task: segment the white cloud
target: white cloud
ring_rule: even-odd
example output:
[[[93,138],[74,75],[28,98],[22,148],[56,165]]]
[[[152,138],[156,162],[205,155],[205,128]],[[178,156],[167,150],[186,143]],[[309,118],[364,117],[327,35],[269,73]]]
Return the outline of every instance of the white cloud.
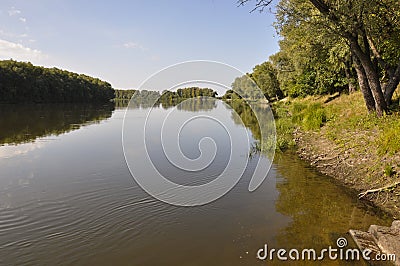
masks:
[[[11,37],[11,34],[8,32],[6,32],[0,29],[0,35],[3,36],[7,37]]]
[[[143,51],[147,50],[148,49],[139,44],[134,42],[126,42],[128,43],[124,43],[123,46],[124,48],[133,49],[139,49]]]
[[[16,9],[14,8],[16,7],[12,7],[8,12],[9,16],[13,16],[16,15],[21,14],[21,11]]]
[[[35,141],[37,142],[25,143],[18,145],[11,145],[13,144],[8,145],[0,146],[0,158],[11,158],[20,155],[26,154],[34,150],[42,148],[48,143],[44,142],[39,142]]]
[[[22,17],[20,17],[19,20],[24,23],[26,22],[26,18]]]
[[[9,38],[24,38],[28,37],[28,34],[25,33],[21,34],[16,34],[2,30],[1,28],[0,30],[0,36],[6,37]]]
[[[157,55],[153,55],[149,58],[151,59],[149,60],[156,61],[160,60],[160,57]]]
[[[10,42],[5,40],[0,40],[0,59],[9,59],[11,58],[15,60],[22,61],[32,61],[30,62],[41,60],[47,58],[47,56],[40,51],[32,48],[26,47],[19,43]]]

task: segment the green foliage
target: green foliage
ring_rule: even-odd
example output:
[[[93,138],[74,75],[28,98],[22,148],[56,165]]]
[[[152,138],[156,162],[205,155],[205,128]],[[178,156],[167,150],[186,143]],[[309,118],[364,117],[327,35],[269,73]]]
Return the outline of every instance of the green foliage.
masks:
[[[243,98],[238,94],[232,90],[227,90],[225,94],[220,98],[223,100],[230,100],[234,101],[235,100],[239,100]]]
[[[293,133],[297,126],[293,121],[292,116],[293,108],[293,104],[289,102],[276,102],[272,105],[272,109],[274,113],[276,130],[276,150],[281,152],[296,146],[296,144],[293,138]],[[296,107],[297,109],[299,104],[295,103]]]
[[[316,106],[313,112],[317,112],[320,104],[325,111],[325,119],[328,120],[326,124],[326,136],[337,143],[346,146],[356,146],[363,143],[361,148],[365,148],[370,152],[372,150],[380,156],[388,155],[391,156],[400,152],[400,114],[397,112],[379,119],[375,114],[369,114],[365,108],[361,93],[359,92],[349,95],[344,95],[326,104],[322,105],[321,100],[315,104]],[[301,105],[295,107],[293,103],[291,110],[295,109],[300,110],[306,104],[308,106],[312,105],[312,101],[304,100]],[[294,122],[299,125],[304,117],[293,118]],[[315,121],[321,121],[320,116]],[[318,123],[314,125],[317,127]]]
[[[387,177],[392,177],[395,173],[395,172],[392,166],[390,165],[386,165],[384,169],[384,175]]]
[[[292,115],[292,122],[306,130],[318,130],[326,122],[327,118],[326,111],[320,103],[312,103],[308,104],[302,103],[294,103],[291,109]]]
[[[400,120],[398,117],[396,120],[392,120],[388,121],[383,125],[381,125],[382,129],[377,140],[378,152],[378,154],[382,155],[387,154],[392,155],[400,151]]]
[[[346,77],[345,70],[349,66],[350,56],[348,45],[336,35],[332,33],[326,25],[326,21],[320,17],[309,1],[289,0],[282,0],[278,3],[276,29],[282,38],[279,44],[281,50],[270,58],[273,64],[278,71],[277,76],[282,91],[287,95],[293,97],[303,97],[309,95],[329,94],[347,89],[347,85],[351,79],[354,80],[354,70],[349,72],[353,77]]]
[[[257,85],[252,79],[251,74],[247,74],[240,77],[237,77],[232,84],[232,89],[235,93],[235,94],[241,96],[239,97],[248,100],[255,100],[264,99],[264,95],[260,88]]]
[[[253,68],[253,72],[236,78],[232,84],[232,89],[227,91],[223,97],[222,95],[222,99],[238,99],[255,100],[264,99],[264,97],[269,101],[280,99],[284,97],[283,93],[280,88],[279,82],[277,78],[277,71],[269,61],[267,61],[260,65],[258,65]]]
[[[47,68],[34,66],[30,63],[22,62],[11,60],[0,61],[0,103],[39,103],[66,102],[70,103],[75,102],[106,102],[114,98],[114,91],[109,83],[82,74],[78,74],[54,68]]]
[[[400,5],[398,0],[351,0],[323,0],[315,1],[293,0],[279,0],[276,6],[276,21],[275,26],[280,37],[279,45],[281,50],[269,58],[277,72],[276,76],[281,90],[285,95],[293,97],[302,97],[310,95],[321,95],[348,91],[353,93],[356,89],[356,80],[359,81],[368,109],[372,111],[376,107],[376,113],[380,116],[387,111],[386,106],[391,104],[393,93],[400,81],[400,24]],[[254,10],[264,11],[272,2],[263,0],[256,3]],[[375,101],[369,94],[373,90]],[[240,0],[241,4],[249,2]]]
[[[302,118],[302,116],[298,116],[303,112],[303,110],[307,108],[307,104],[306,103],[298,102],[294,102],[291,108],[292,114],[293,112],[293,116],[292,121],[296,123],[301,122]],[[301,119],[297,118],[300,117],[301,117]]]
[[[276,149],[280,151],[284,151],[295,146],[296,145],[293,139],[293,133],[295,129],[295,126],[288,117],[280,117],[275,120],[277,138],[276,141]]]
[[[155,106],[159,106],[159,104],[158,100],[160,97],[160,92],[156,91],[152,91],[144,90],[141,91],[137,90],[116,90],[116,97],[114,100],[116,106],[121,107],[125,107],[134,108],[147,108]]]
[[[250,74],[250,77],[255,81],[258,86],[262,91],[267,99],[270,101],[273,99],[280,99],[284,97],[283,93],[280,88],[279,82],[277,78],[277,71],[274,67],[271,62],[268,61],[256,66],[253,69],[253,73]]]
[[[314,104],[309,105],[305,112],[303,122],[302,124],[305,130],[319,130],[322,125],[326,122],[326,113],[323,107],[318,103]]]
[[[120,90],[116,89],[114,93],[116,101],[117,100],[130,100],[134,94],[135,94],[136,90]]]
[[[187,99],[193,98],[196,97],[210,97],[214,98],[217,96],[217,92],[209,88],[190,87],[188,88],[181,88],[179,89],[175,92],[167,90],[164,90],[159,98],[158,102],[161,103],[164,108],[168,108],[176,105]]]
[[[179,98],[185,98],[185,99],[197,97],[202,96],[212,97],[216,97],[217,94],[218,93],[213,90],[208,88],[190,87],[188,88],[182,88],[178,89],[176,93]]]
[[[284,151],[288,149],[289,149],[290,145],[288,140],[287,139],[280,136],[280,137],[277,138],[276,145],[276,150],[283,152]]]

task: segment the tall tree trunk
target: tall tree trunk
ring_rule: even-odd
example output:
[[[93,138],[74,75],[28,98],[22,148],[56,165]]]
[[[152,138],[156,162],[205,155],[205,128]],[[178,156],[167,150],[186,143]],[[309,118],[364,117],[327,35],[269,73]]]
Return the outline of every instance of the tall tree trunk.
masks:
[[[359,86],[364,98],[367,109],[369,113],[375,112],[376,111],[375,106],[375,101],[369,86],[367,77],[365,73],[365,71],[360,61],[357,57],[353,55],[352,57],[353,59],[354,65],[357,75]]]
[[[365,71],[366,76],[368,80],[368,83],[374,98],[375,102],[375,107],[377,115],[380,117],[387,112],[387,106],[381,87],[379,77],[377,71],[374,67],[370,57],[365,54],[362,50],[357,41],[357,38],[351,38],[350,43],[350,49],[360,61]]]
[[[344,62],[345,66],[345,74],[348,84],[348,90],[349,94],[350,94],[356,91],[356,87],[353,80],[352,70],[351,63],[349,60],[347,60]]]
[[[388,105],[390,105],[393,94],[397,87],[400,81],[400,59],[396,67],[392,66],[384,60],[379,52],[372,39],[373,38],[368,38],[368,41],[375,58],[376,58],[381,67],[385,70],[385,76],[388,77],[388,81],[386,84],[382,85],[385,99]]]
[[[399,84],[400,80],[400,62],[399,62],[396,69],[392,75],[389,78],[388,82],[385,84],[384,89],[384,96],[386,101],[388,105],[391,104],[391,100],[394,92]]]

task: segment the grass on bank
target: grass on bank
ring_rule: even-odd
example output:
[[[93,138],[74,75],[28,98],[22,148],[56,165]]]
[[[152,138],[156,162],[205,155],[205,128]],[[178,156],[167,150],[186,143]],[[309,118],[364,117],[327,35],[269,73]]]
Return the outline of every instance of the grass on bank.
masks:
[[[276,149],[282,151],[294,147],[295,143],[293,136],[294,131],[299,127],[304,130],[318,130],[327,122],[327,114],[321,102],[308,99],[298,100],[291,100],[278,102],[273,105],[273,110],[274,110],[277,138]]]
[[[375,114],[368,114],[364,102],[363,97],[359,91],[350,95],[342,95],[332,100],[327,96],[313,97],[309,97],[301,99],[286,99],[273,104],[277,135],[277,142],[276,149],[282,151],[295,146],[295,142],[293,139],[293,133],[298,128],[305,131],[320,131],[323,126],[325,136],[339,145],[361,145],[358,142],[362,140],[363,145],[369,146],[371,150],[376,150],[379,156],[387,155],[391,156],[400,151],[400,121],[399,98],[394,99],[395,104],[391,106],[391,113],[379,119]]]

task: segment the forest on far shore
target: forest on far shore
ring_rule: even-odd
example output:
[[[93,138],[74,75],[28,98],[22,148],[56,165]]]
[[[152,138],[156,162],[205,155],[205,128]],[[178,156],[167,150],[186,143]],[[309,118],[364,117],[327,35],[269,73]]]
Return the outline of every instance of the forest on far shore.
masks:
[[[128,90],[123,90],[113,89],[110,83],[83,74],[79,74],[56,68],[47,68],[39,66],[35,66],[29,62],[20,62],[12,60],[0,60],[0,103],[84,103],[109,102],[112,100],[130,100],[137,90],[132,89]],[[214,97],[218,94],[211,89],[207,88],[189,87],[191,88],[180,88],[175,92],[164,90],[163,92],[142,90],[138,95],[142,98],[152,98],[156,97],[161,102],[173,105],[178,103],[185,99],[193,97],[202,96]]]
[[[96,78],[63,70],[56,68],[47,68],[33,65],[29,62],[19,62],[12,60],[4,60],[0,62],[0,103],[54,103],[103,102],[107,102],[114,98],[114,90],[109,83]]]

